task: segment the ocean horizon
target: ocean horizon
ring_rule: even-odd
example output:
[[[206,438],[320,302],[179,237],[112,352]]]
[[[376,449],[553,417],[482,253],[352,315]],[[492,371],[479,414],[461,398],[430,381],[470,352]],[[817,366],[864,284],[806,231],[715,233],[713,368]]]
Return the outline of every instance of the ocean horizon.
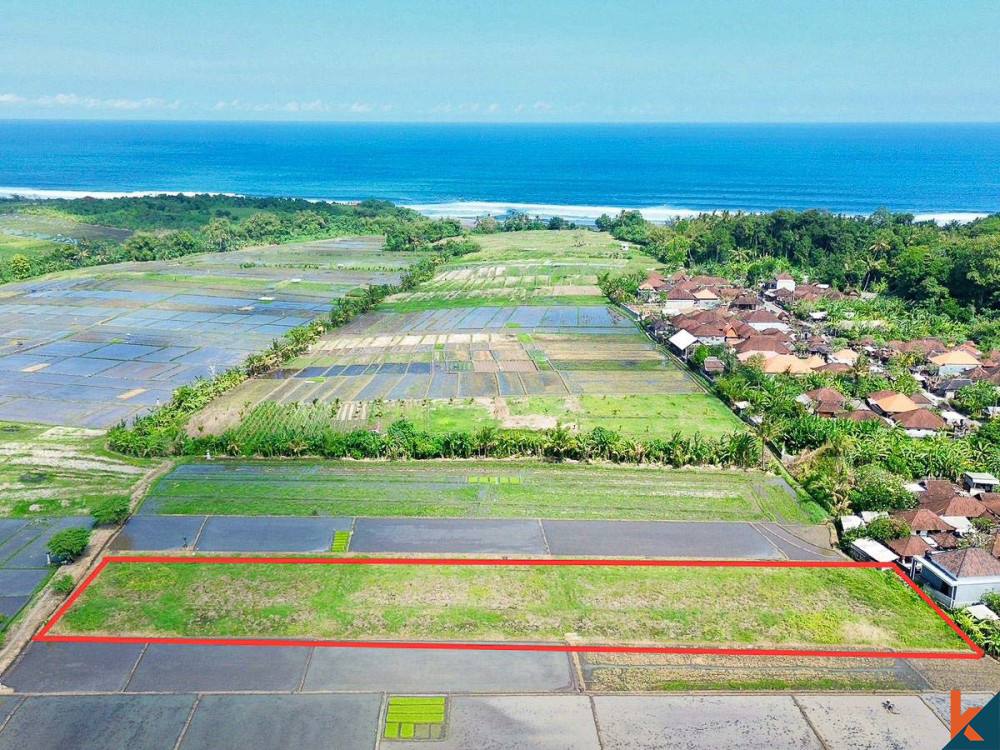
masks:
[[[433,216],[473,217],[512,210],[585,222],[622,209],[639,209],[654,222],[715,211],[825,210],[845,214],[868,214],[881,207],[914,214],[919,220],[963,221],[1000,210],[1000,124],[604,125],[523,125],[38,121],[0,120],[0,194],[30,197],[104,197],[166,193],[226,193],[350,202],[371,198],[389,200]]]

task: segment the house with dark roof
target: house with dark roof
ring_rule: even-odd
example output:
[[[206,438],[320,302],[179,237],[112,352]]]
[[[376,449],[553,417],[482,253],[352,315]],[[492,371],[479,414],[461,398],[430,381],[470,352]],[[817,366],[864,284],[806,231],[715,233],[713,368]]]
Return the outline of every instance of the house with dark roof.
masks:
[[[857,422],[862,422],[874,420],[882,420],[879,416],[869,409],[856,409],[849,411],[845,411],[837,414],[837,418],[842,419],[846,419]]]
[[[976,499],[981,503],[995,516],[1000,517],[1000,493],[991,492],[987,493],[981,493],[977,495]]]
[[[758,309],[763,304],[759,297],[748,293],[737,296],[730,304],[731,309],[742,311],[753,311]]]
[[[990,553],[978,547],[970,547],[963,549],[928,553],[913,560],[912,576],[915,581],[924,585],[932,597],[945,606],[951,608],[967,606],[979,602],[984,594],[1000,590],[1000,561]]]
[[[765,356],[770,356],[782,354],[790,354],[791,351],[780,336],[765,336],[761,335],[751,337],[741,342],[734,347],[737,355],[743,355],[752,356],[756,354],[761,354]],[[741,361],[746,358],[741,357]]]
[[[948,480],[925,478],[919,483],[923,491],[919,496],[920,503],[924,503],[935,500],[949,499],[959,493],[958,487]]]
[[[910,437],[917,438],[922,438],[934,436],[947,427],[945,420],[927,408],[919,408],[912,410],[891,415],[894,422],[903,428]]]
[[[945,399],[950,400],[954,398],[959,389],[972,385],[973,381],[967,377],[962,378],[944,378],[938,381],[933,390],[936,395]]]

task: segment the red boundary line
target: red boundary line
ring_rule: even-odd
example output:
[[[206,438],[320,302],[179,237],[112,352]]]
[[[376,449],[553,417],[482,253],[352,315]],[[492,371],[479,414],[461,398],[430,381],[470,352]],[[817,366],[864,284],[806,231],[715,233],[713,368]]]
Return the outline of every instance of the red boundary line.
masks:
[[[103,559],[32,640],[44,642],[68,642],[136,644],[159,643],[198,645],[290,646],[360,648],[519,651],[600,653],[641,653],[832,657],[865,658],[980,659],[985,654],[930,597],[896,566],[890,563],[834,561],[709,561],[549,559],[358,558],[258,557],[154,557],[110,556]],[[290,639],[193,638],[181,637],[51,636],[47,634],[110,563],[239,564],[430,565],[506,566],[672,567],[705,567],[860,568],[891,569],[970,647],[971,653],[775,649],[688,647],[589,646],[544,644],[301,640]]]

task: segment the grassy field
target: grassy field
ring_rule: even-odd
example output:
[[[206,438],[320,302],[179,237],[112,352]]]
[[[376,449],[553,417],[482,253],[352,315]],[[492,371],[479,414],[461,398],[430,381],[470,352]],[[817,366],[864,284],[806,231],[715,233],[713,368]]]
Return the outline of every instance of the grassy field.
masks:
[[[48,240],[17,236],[0,233],[0,260],[9,260],[13,255],[20,254],[30,258],[40,257],[59,247],[57,243]]]
[[[470,306],[537,305],[565,304],[582,305],[599,305],[605,302],[596,282],[600,274],[644,271],[657,267],[656,261],[634,248],[622,249],[622,244],[605,234],[589,231],[546,231],[542,230],[475,236],[482,249],[440,269],[435,278],[423,284],[419,290],[390,298],[383,309],[402,313]]]
[[[622,396],[602,396],[586,395],[568,398],[540,397],[506,400],[512,417],[547,416],[563,424],[571,424],[581,431],[588,431],[599,426],[617,431],[628,436],[643,439],[669,438],[677,432],[687,437],[697,432],[706,437],[717,437],[741,429],[743,425],[715,396],[707,394],[654,395],[634,394]]]
[[[823,514],[817,507],[803,505],[771,476],[756,472],[709,470],[673,470],[619,466],[551,465],[529,462],[447,461],[395,463],[296,460],[280,461],[189,463],[176,468],[153,487],[141,511],[169,514],[263,515],[325,515],[595,519],[760,521],[775,520],[806,522],[822,520]]]
[[[476,235],[475,239],[482,247],[481,251],[464,257],[463,261],[475,263],[515,263],[529,261],[571,264],[604,270],[611,269],[628,272],[655,267],[656,261],[633,246],[623,251],[622,243],[611,238],[608,234],[585,230],[565,231],[535,230],[531,231],[499,233],[490,235]]]
[[[26,518],[84,514],[95,504],[108,497],[127,496],[143,475],[155,467],[157,462],[127,458],[105,451],[103,432],[69,428],[0,423],[0,517]]]
[[[81,223],[69,217],[50,215],[36,215],[28,213],[0,213],[0,260],[6,260],[15,254],[22,254],[29,258],[40,257],[58,248],[65,238],[101,240],[122,240],[130,235],[131,231]]]
[[[583,643],[867,648],[894,649],[968,650],[951,629],[893,573],[868,569],[487,566],[371,565],[111,563],[60,620],[52,634],[68,635],[309,638],[362,640],[563,641],[572,632]]]

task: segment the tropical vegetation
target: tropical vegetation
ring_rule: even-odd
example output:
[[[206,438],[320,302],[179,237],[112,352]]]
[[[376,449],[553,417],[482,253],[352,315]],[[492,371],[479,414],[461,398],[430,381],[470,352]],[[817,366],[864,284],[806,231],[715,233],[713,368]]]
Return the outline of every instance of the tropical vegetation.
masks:
[[[130,229],[136,232],[120,242],[113,239],[79,239],[58,243],[48,252],[30,258],[18,253],[0,262],[0,282],[19,280],[56,271],[130,261],[168,260],[201,252],[225,252],[252,245],[278,244],[304,240],[363,235],[387,235],[387,250],[427,250],[432,242],[462,234],[461,226],[454,220],[430,220],[413,211],[382,201],[366,201],[356,204],[316,203],[298,199],[205,195],[168,195],[100,200],[74,199],[31,201],[14,199],[0,200],[0,211],[53,215],[91,223]]]

